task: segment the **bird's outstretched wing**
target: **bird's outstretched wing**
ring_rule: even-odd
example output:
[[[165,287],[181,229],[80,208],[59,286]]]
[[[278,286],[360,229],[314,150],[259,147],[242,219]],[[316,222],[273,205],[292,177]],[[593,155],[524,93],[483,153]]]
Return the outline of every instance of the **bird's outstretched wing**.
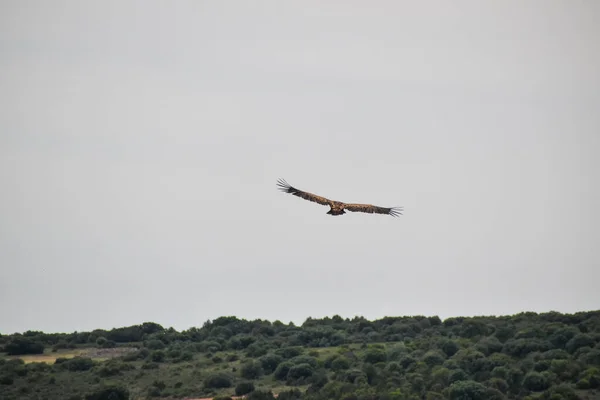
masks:
[[[345,204],[343,209],[353,212],[375,213],[382,214],[386,214],[395,217],[402,215],[403,207],[391,207],[389,208],[376,206],[368,204]]]
[[[277,183],[278,188],[286,193],[290,193],[303,199],[323,205],[331,205],[332,201],[326,198],[310,193],[299,190],[295,188],[290,185],[283,179],[279,179]]]

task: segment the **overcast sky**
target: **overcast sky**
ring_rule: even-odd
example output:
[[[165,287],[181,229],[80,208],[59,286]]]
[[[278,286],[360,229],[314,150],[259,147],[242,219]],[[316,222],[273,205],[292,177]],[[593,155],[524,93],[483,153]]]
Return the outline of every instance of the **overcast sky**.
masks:
[[[301,323],[308,317],[434,315],[441,316],[502,315],[528,311],[573,312],[600,309],[600,2],[592,1],[216,1],[3,1],[0,11],[0,333],[30,330],[61,332],[118,327],[152,321],[181,330],[224,315]],[[334,217],[326,214],[329,208],[277,191],[275,182],[280,176],[298,188],[341,201],[405,207],[401,218],[355,213]]]

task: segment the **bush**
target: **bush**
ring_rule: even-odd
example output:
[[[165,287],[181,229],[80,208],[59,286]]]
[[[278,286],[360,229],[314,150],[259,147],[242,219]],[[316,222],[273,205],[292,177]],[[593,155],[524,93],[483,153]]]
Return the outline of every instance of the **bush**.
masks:
[[[302,397],[302,393],[299,389],[295,388],[290,390],[280,392],[277,397],[277,400],[300,400]]]
[[[166,355],[164,351],[160,350],[155,350],[151,355],[151,359],[153,362],[157,362],[159,363],[164,361],[166,357]]]
[[[313,367],[307,363],[295,365],[289,369],[287,376],[288,379],[296,380],[302,378],[306,378],[312,376],[313,372]]]
[[[256,390],[248,394],[247,399],[250,400],[275,400],[275,398],[272,393],[273,392],[269,391]]]
[[[386,352],[381,349],[374,348],[370,349],[366,352],[364,357],[364,361],[370,363],[375,364],[379,362],[385,362],[387,358]]]
[[[212,388],[216,389],[221,388],[228,388],[232,386],[232,377],[226,373],[218,372],[219,373],[214,373],[205,379],[204,384],[205,388]]]
[[[220,342],[212,341],[204,341],[199,344],[200,351],[205,352],[214,352],[219,351],[223,348],[222,347],[219,343]]]
[[[594,346],[595,342],[591,336],[587,334],[579,334],[570,339],[566,344],[566,350],[572,354],[573,353],[580,348],[587,346]]]
[[[118,375],[123,371],[131,370],[136,368],[133,365],[124,363],[116,360],[112,360],[107,362],[103,363],[97,371],[97,374],[102,377],[106,377]]]
[[[350,366],[350,363],[348,359],[342,356],[337,356],[331,363],[331,368],[335,371],[347,370]]]
[[[261,364],[259,361],[252,360],[246,362],[241,366],[240,373],[243,378],[250,379],[257,379],[261,376],[263,372]]]
[[[445,354],[438,350],[430,350],[423,356],[423,360],[428,366],[442,365],[446,358]]]
[[[56,359],[55,363],[59,365],[63,369],[70,371],[85,371],[89,370],[94,367],[95,363],[91,358],[85,357],[78,357],[80,356],[69,359]]]
[[[52,350],[53,352],[57,352],[58,350],[63,349],[73,348],[76,346],[72,343],[69,343],[64,340],[61,340],[52,346]]]
[[[291,362],[296,365],[301,364],[308,364],[312,366],[313,367],[317,367],[318,363],[317,359],[311,356],[307,355],[300,355],[291,359],[290,362]]]
[[[525,375],[523,382],[523,386],[527,389],[533,391],[542,391],[548,388],[549,384],[545,376],[535,371],[531,371]]]
[[[181,354],[176,360],[177,362],[190,361],[193,359],[193,353],[192,353],[188,351],[185,351],[181,353]]]
[[[146,342],[145,347],[146,347],[151,350],[161,350],[165,348],[166,347],[163,341],[157,339],[153,339]]]
[[[242,396],[247,394],[255,390],[255,386],[254,386],[253,382],[241,382],[235,386],[235,392],[236,396]]]
[[[142,348],[142,349],[126,354],[123,358],[124,361],[131,361],[142,360],[146,358],[150,355],[150,351],[146,348]]]
[[[154,362],[146,361],[141,367],[141,369],[146,370],[159,369],[159,367],[160,367],[158,363]]]
[[[503,347],[503,345],[498,338],[494,336],[489,336],[491,337],[486,337],[482,339],[476,344],[475,348],[479,351],[488,356],[494,353],[501,352]]]
[[[104,388],[92,393],[85,396],[85,400],[128,400],[130,395],[128,390],[123,387],[114,386],[116,387],[110,387]]]
[[[288,361],[283,361],[285,362],[280,363],[276,369],[274,373],[274,375],[275,379],[280,380],[285,380],[287,377],[289,371],[294,365],[294,364]]]
[[[294,357],[298,356],[303,353],[303,349],[300,347],[282,347],[284,348],[277,349],[274,353],[285,359],[290,359]]]
[[[265,374],[269,374],[275,371],[278,365],[283,361],[283,357],[273,353],[269,353],[259,358],[262,367]]]
[[[460,348],[456,342],[452,340],[444,340],[439,344],[439,348],[449,357],[453,356]]]
[[[459,381],[452,384],[449,389],[449,398],[453,400],[488,400],[488,389],[483,385],[474,381],[466,380],[464,381]]]

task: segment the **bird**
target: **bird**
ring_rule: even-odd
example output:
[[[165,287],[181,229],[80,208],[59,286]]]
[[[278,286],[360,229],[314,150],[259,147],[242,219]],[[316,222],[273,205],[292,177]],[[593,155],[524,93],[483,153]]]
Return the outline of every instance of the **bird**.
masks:
[[[289,184],[281,177],[277,182],[277,187],[282,191],[299,197],[303,199],[323,205],[330,205],[330,210],[326,213],[333,216],[337,216],[345,214],[345,210],[352,212],[374,213],[381,214],[386,214],[395,217],[402,215],[403,207],[383,207],[367,204],[346,203],[329,199],[307,192],[297,189]]]

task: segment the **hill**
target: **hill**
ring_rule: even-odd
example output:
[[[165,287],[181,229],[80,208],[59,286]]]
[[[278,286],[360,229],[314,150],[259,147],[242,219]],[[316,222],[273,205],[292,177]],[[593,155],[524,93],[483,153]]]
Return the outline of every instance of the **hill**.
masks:
[[[0,399],[84,399],[88,400],[164,398],[175,399],[245,395],[251,400],[272,399],[275,393],[279,399],[326,400],[465,399],[600,399],[600,310],[570,314],[554,312],[540,314],[529,312],[506,316],[440,318],[433,316],[387,317],[372,321],[362,318],[345,319],[338,316],[320,319],[309,318],[300,326],[262,320],[249,321],[233,317],[222,317],[181,332],[152,322],[108,330],[98,329],[90,332],[48,333],[34,331],[0,336]]]

